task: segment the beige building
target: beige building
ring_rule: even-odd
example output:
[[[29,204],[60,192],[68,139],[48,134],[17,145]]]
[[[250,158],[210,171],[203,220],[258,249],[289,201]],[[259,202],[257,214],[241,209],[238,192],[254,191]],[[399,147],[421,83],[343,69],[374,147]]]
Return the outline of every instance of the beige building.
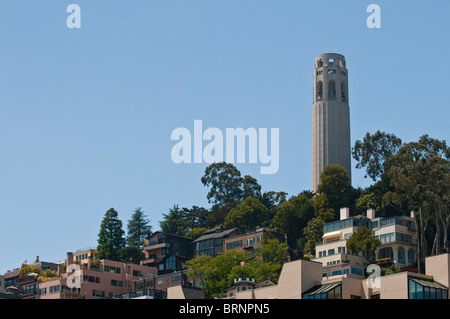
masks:
[[[417,231],[413,216],[407,216],[384,218],[376,218],[373,210],[369,210],[366,216],[361,215],[350,217],[348,209],[341,209],[340,221],[324,224],[323,243],[316,245],[316,258],[312,261],[300,260],[284,263],[277,285],[267,281],[258,283],[249,278],[237,278],[234,283],[226,292],[226,299],[448,299],[448,289],[450,285],[450,253],[427,257],[425,261],[425,274],[420,274],[409,268],[405,271],[389,275],[381,276],[381,266],[389,263],[410,268],[415,261],[417,240]],[[375,260],[370,261],[362,256],[352,254],[346,247],[347,242],[351,235],[357,231],[359,227],[366,227],[370,229],[374,237],[380,239],[381,243],[375,253]],[[189,299],[188,294],[182,294],[181,288],[168,289],[168,299]],[[366,277],[367,273],[371,273],[370,277]]]
[[[86,265],[91,262],[98,259],[97,249],[88,247],[76,251],[73,255],[74,262],[75,262],[80,265]]]
[[[387,264],[393,264],[404,267],[413,265],[416,261],[417,244],[418,236],[416,225],[413,217],[402,216],[383,218],[376,218],[374,209],[368,209],[366,216],[360,215],[349,217],[349,208],[342,208],[340,211],[340,220],[328,223],[324,225],[324,231],[322,243],[316,245],[316,257],[312,260],[322,263],[324,268],[323,273],[324,277],[342,274],[349,274],[363,276],[365,267],[374,262],[380,265]],[[377,249],[375,253],[375,260],[371,261],[360,255],[355,254],[349,251],[346,246],[349,239],[360,227],[366,227],[372,231],[373,237],[379,239],[381,244]]]
[[[426,274],[420,274],[406,271],[386,276],[364,278],[350,274],[339,275],[328,277],[322,277],[322,263],[313,261],[300,260],[284,263],[278,284],[259,287],[255,285],[248,284],[247,289],[236,291],[234,295],[227,297],[235,299],[448,299],[448,289],[450,282],[450,254],[443,254],[426,258]],[[168,298],[183,297],[179,294],[172,295],[169,289]]]

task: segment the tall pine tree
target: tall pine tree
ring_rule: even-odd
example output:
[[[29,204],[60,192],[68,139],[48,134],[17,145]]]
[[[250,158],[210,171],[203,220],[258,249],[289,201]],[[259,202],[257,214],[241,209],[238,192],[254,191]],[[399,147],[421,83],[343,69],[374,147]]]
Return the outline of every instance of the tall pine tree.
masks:
[[[115,208],[111,208],[106,212],[101,224],[100,231],[98,237],[98,245],[97,247],[99,259],[119,260],[119,250],[125,246],[125,240],[124,235],[125,233],[122,228],[122,221],[118,217],[118,212],[113,209]]]
[[[150,236],[152,231],[151,230],[151,226],[149,225],[149,221],[140,207],[135,209],[135,210],[127,224],[128,233],[127,240],[127,245],[141,248],[144,243],[144,240]]]

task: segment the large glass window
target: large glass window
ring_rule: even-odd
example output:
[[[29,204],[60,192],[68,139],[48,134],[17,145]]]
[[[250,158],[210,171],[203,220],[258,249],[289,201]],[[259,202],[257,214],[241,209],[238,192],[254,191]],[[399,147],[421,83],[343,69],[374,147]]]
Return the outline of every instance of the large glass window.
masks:
[[[394,259],[393,256],[393,251],[392,247],[387,247],[385,248],[381,248],[378,253],[378,259],[383,259],[388,258],[392,261]]]
[[[411,248],[409,249],[408,250],[408,262],[409,264],[413,264],[415,261],[415,255],[416,255],[414,250]]]
[[[390,233],[386,234],[383,234],[379,236],[379,238],[382,244],[392,242],[395,240],[395,233]]]
[[[396,233],[396,240],[399,241],[408,243],[412,244],[412,236],[407,234],[400,233]]]
[[[363,270],[360,268],[351,267],[351,271],[350,269],[351,274],[358,275],[363,275]]]
[[[167,258],[165,262],[165,270],[175,270],[176,268],[176,261],[175,256],[171,256]]]
[[[226,244],[226,249],[229,250],[234,249],[240,247],[244,246],[243,245],[243,241],[241,240],[236,240],[238,241],[231,242]]]
[[[399,247],[398,250],[398,263],[402,264],[406,264],[406,260],[405,249],[403,247]]]
[[[317,286],[311,289],[303,294],[303,299],[342,299],[342,287],[341,283],[334,283],[336,284],[331,284],[319,286]]]
[[[172,275],[171,277],[171,281],[172,283],[176,282],[180,282],[181,280],[181,275]]]
[[[164,234],[162,234],[158,236],[158,243],[165,243],[166,241],[166,235]]]
[[[54,286],[50,286],[49,290],[50,294],[55,293],[60,291],[60,286],[58,285]]]
[[[364,226],[369,228],[371,226],[370,224],[370,220],[363,218],[351,218],[343,220],[328,223],[323,226],[324,233],[329,232],[340,229],[353,226],[358,227],[362,227]]]
[[[435,282],[414,278],[409,278],[408,283],[408,290],[409,294],[408,295],[409,299],[448,299],[448,289],[442,285]]]

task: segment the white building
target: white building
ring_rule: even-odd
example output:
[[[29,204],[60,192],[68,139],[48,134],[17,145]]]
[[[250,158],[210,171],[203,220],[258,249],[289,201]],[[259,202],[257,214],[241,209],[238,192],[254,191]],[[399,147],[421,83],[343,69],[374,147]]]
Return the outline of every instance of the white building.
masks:
[[[324,225],[323,242],[316,245],[316,257],[312,260],[323,263],[323,277],[344,274],[360,275],[364,277],[364,268],[373,262],[360,255],[356,255],[347,250],[347,243],[349,238],[361,227],[366,227],[372,231],[373,237],[380,240],[381,244],[377,249],[375,253],[375,261],[379,264],[387,264],[392,263],[399,266],[410,266],[414,264],[416,260],[417,245],[418,237],[417,229],[414,218],[410,216],[402,216],[383,218],[379,217],[375,218],[375,210],[369,209],[366,216],[360,215],[349,217],[349,208],[342,208],[340,212],[340,220],[328,223]]]

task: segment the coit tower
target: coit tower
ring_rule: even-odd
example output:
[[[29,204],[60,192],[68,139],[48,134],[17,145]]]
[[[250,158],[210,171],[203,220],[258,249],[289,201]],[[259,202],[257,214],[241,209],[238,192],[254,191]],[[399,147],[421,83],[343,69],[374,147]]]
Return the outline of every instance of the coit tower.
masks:
[[[312,154],[312,190],[316,191],[320,182],[320,175],[325,167],[332,164],[337,164],[346,169],[351,178],[351,157],[350,134],[349,96],[348,91],[348,72],[344,55],[332,53],[317,55],[315,63],[313,91],[312,130],[312,143],[313,147]]]

